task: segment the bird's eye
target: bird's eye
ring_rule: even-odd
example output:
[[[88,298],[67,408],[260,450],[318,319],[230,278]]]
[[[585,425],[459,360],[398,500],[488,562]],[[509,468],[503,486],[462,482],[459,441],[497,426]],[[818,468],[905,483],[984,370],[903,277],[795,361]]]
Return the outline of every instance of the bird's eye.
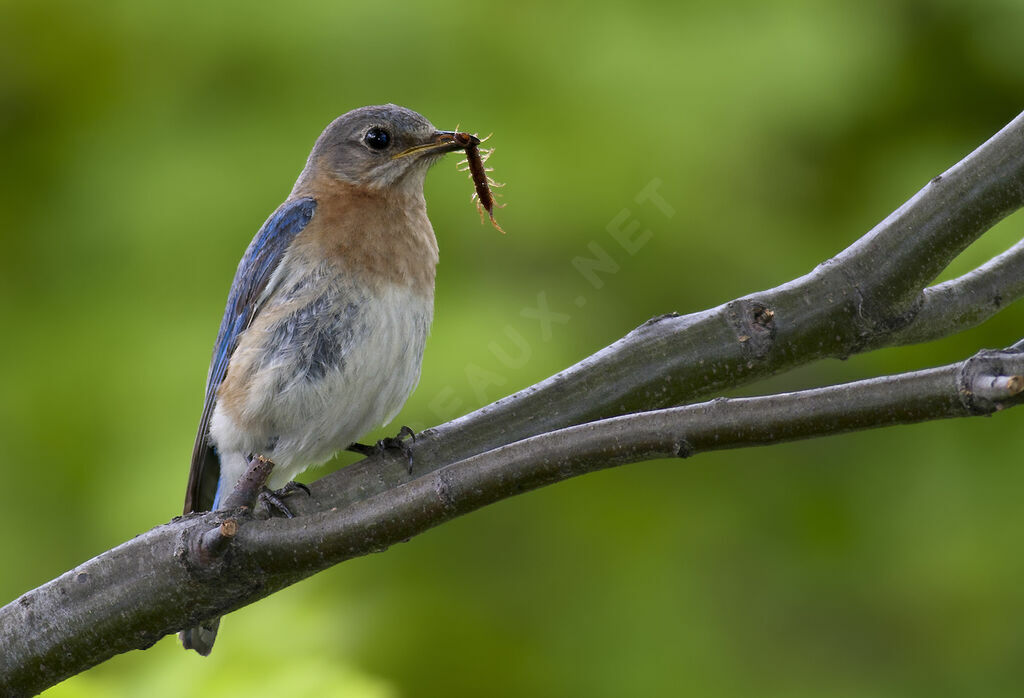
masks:
[[[385,130],[375,126],[367,131],[363,139],[364,143],[373,150],[381,151],[385,149],[389,146],[391,139],[390,134]]]

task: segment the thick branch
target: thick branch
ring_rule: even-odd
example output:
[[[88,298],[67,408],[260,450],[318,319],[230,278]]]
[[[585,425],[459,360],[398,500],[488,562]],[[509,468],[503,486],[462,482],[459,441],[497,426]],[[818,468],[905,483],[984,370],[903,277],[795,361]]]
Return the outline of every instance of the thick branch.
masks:
[[[240,513],[225,521],[218,513],[176,519],[103,554],[0,609],[0,691],[4,695],[28,695],[128,649],[147,647],[164,635],[208,617],[230,612],[339,562],[384,549],[464,513],[529,490],[603,468],[659,457],[688,456],[707,450],[766,444],[862,429],[948,417],[980,415],[1018,404],[1024,381],[1024,353],[984,352],[969,360],[939,368],[813,390],[757,398],[717,399],[706,403],[606,419],[531,438],[446,466],[342,510],[334,509],[330,488],[313,483],[319,511],[292,519],[253,520]],[[982,387],[989,397],[976,396],[973,386]]]

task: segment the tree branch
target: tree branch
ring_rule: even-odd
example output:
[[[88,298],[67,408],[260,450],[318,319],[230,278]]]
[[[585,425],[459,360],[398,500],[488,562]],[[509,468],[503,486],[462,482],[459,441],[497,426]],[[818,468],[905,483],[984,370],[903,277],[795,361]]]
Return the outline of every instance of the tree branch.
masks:
[[[936,179],[851,247],[798,280],[694,314],[656,318],[576,365],[528,389],[421,434],[414,445],[415,469],[411,477],[403,459],[370,458],[317,481],[309,500],[295,499],[296,520],[256,520],[247,509],[177,518],[87,562],[0,609],[0,693],[27,695],[127,649],[146,647],[164,635],[234,610],[340,561],[379,550],[488,503],[585,472],[653,457],[689,455],[708,449],[756,445],[935,418],[984,414],[1018,404],[1024,372],[1020,351],[984,352],[965,362],[935,369],[790,394],[728,400],[664,409],[824,357],[844,357],[860,351],[941,336],[988,316],[1006,300],[1021,295],[1020,244],[968,275],[926,290],[925,286],[969,243],[1024,202],[1024,117],[1020,116],[960,163]]]
[[[904,345],[931,341],[977,326],[1024,294],[1024,241],[1020,241],[1009,249],[983,265],[960,277],[925,289],[920,306],[913,322],[868,346]]]
[[[315,510],[294,519],[254,519],[244,510],[177,518],[95,558],[0,609],[0,687],[5,695],[28,695],[118,653],[150,645],[163,636],[205,618],[230,612],[341,561],[383,550],[453,518],[514,495],[600,469],[659,457],[688,457],[703,451],[762,445],[850,431],[942,418],[984,415],[1021,403],[1024,386],[1024,352],[982,352],[968,360],[938,368],[781,395],[727,399],[605,419],[533,437],[447,465],[341,510],[333,506],[346,497],[319,481],[313,485]]]
[[[702,403],[604,419],[532,437],[445,466],[381,495],[368,498],[345,510],[341,516],[323,507],[304,524],[286,520],[242,530],[265,571],[295,582],[295,564],[330,566],[365,552],[368,540],[379,550],[413,536],[443,522],[505,498],[600,469],[657,458],[689,457],[705,451],[764,445],[934,419],[988,415],[1024,401],[1024,354],[1017,351],[983,351],[967,360],[932,369],[783,394],[744,398],[720,398]],[[331,503],[338,493],[324,487],[318,494],[321,507]]]

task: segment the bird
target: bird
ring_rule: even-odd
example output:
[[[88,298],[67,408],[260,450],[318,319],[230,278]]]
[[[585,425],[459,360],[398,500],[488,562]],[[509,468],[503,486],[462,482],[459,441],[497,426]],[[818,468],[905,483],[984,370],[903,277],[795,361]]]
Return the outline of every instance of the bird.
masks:
[[[423,186],[427,170],[449,152],[466,149],[468,134],[437,130],[425,117],[405,107],[389,104],[357,108],[334,119],[320,134],[288,197],[263,224],[244,253],[232,282],[208,372],[203,407],[194,445],[184,507],[185,513],[218,509],[254,457],[273,462],[268,488],[283,487],[307,467],[325,462],[341,449],[361,446],[357,441],[369,430],[392,421],[418,383],[424,349],[432,319],[438,244],[426,210]],[[212,619],[180,632],[183,645],[206,656],[211,651],[220,619]]]

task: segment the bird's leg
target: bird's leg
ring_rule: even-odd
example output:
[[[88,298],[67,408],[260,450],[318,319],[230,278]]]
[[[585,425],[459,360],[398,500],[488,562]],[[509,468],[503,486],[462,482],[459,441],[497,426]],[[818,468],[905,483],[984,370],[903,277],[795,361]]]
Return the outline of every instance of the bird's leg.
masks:
[[[275,511],[290,519],[295,517],[291,511],[284,503],[283,498],[288,496],[300,490],[305,492],[308,497],[310,494],[310,489],[305,485],[294,480],[288,482],[281,488],[277,490],[272,490],[264,486],[261,490],[257,498],[271,514]]]
[[[415,433],[407,426],[402,426],[398,433],[395,437],[387,437],[378,441],[372,446],[359,443],[354,443],[348,446],[347,450],[367,456],[382,454],[388,451],[398,451],[406,458],[409,472],[412,473],[413,461],[412,450],[407,440],[415,441]]]

